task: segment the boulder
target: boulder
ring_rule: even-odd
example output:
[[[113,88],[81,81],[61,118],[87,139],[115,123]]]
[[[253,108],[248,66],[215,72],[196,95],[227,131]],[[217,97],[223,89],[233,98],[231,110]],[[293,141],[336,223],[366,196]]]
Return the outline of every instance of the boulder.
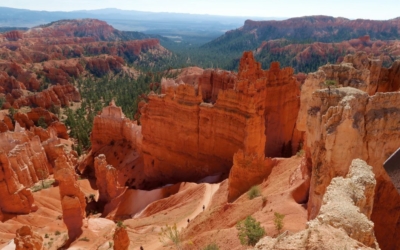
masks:
[[[30,226],[22,226],[21,228],[16,231],[16,238],[14,238],[14,243],[16,247],[15,249],[18,250],[42,250],[43,248],[43,238],[38,234],[34,232]]]

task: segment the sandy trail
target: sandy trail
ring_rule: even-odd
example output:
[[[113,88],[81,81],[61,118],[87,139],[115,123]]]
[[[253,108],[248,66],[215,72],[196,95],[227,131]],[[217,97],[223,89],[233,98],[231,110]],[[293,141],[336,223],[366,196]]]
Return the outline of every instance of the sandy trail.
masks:
[[[217,184],[212,184],[204,183],[206,189],[203,197],[201,201],[199,202],[197,207],[193,212],[188,218],[188,219],[192,220],[203,211],[203,205],[204,205],[206,209],[208,207],[215,192],[219,189],[220,185],[219,183]],[[187,227],[188,222],[186,221],[188,220],[181,220],[183,221],[177,222],[177,227],[180,231],[183,228]]]

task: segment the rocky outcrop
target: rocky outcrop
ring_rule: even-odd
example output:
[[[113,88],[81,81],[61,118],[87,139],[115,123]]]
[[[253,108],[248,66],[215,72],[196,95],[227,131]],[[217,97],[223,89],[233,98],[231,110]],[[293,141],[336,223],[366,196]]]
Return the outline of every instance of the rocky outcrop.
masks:
[[[54,177],[59,184],[59,188],[62,208],[63,216],[63,220],[68,229],[68,237],[69,235],[68,243],[72,242],[79,237],[82,233],[83,220],[86,214],[85,207],[86,209],[86,202],[84,193],[80,189],[77,179],[78,179],[74,169],[69,163],[65,156],[61,155],[55,161],[56,167],[54,173]]]
[[[95,158],[94,166],[95,170],[96,178],[96,185],[99,190],[99,197],[98,201],[104,203],[108,203],[117,196],[119,187],[117,171],[113,166],[107,164],[105,155],[101,154]]]
[[[297,123],[297,128],[301,131],[305,131],[305,119],[307,115],[308,104],[311,99],[311,95],[315,90],[326,88],[325,80],[332,80],[337,84],[331,88],[338,87],[351,87],[356,88],[368,93],[371,96],[379,92],[397,92],[400,88],[400,61],[395,61],[389,69],[382,67],[382,58],[372,57],[363,52],[360,52],[353,55],[349,55],[345,57],[342,63],[338,64],[330,64],[320,67],[317,72],[308,74],[304,84],[302,86],[300,98],[301,98],[300,110]]]
[[[16,100],[12,98],[7,98],[7,102],[8,102],[15,108],[19,108],[23,106],[37,106],[43,108],[48,109],[53,106],[69,106],[70,102],[79,102],[81,98],[79,92],[74,86],[70,85],[57,85],[49,88],[41,92],[31,95],[22,97]]]
[[[10,31],[3,34],[5,38],[9,41],[16,41],[20,39],[23,39],[23,35],[22,31],[14,30],[12,31]]]
[[[112,72],[114,73],[118,73],[123,70],[122,69],[125,63],[123,59],[121,57],[115,56],[110,56],[106,56],[92,57],[87,59],[86,64],[86,68],[87,68],[89,72],[98,77],[101,77],[107,74]]]
[[[24,226],[22,227],[16,231],[16,238],[14,239],[14,243],[16,247],[15,249],[18,250],[42,250],[43,248],[43,238],[38,234],[34,232],[30,226]]]
[[[352,161],[349,171],[345,178],[341,177],[337,177],[332,179],[323,198],[322,206],[316,218],[307,223],[307,229],[292,235],[283,234],[275,238],[267,237],[263,239],[256,245],[255,249],[338,249],[342,248],[353,249],[380,249],[374,234],[374,223],[370,221],[370,216],[372,212],[375,188],[376,182],[371,167],[367,165],[364,161],[357,159]]]
[[[93,128],[90,139],[92,144],[91,150],[85,158],[79,165],[78,169],[82,172],[91,173],[94,175],[94,159],[99,155],[104,154],[109,165],[114,166],[118,172],[118,182],[123,186],[137,187],[137,183],[143,182],[144,178],[142,169],[143,161],[141,150],[142,141],[141,126],[125,117],[120,107],[115,106],[115,102],[111,102],[109,106],[104,108],[102,112],[94,118]]]
[[[331,179],[337,176],[345,176],[349,171],[347,167],[354,158],[361,158],[373,167],[377,182],[376,191],[371,219],[375,224],[375,230],[378,241],[383,249],[391,249],[399,244],[400,196],[384,170],[383,163],[392,153],[400,147],[400,113],[397,108],[400,104],[400,96],[399,92],[385,93],[377,93],[373,96],[369,97],[367,93],[353,88],[345,88],[317,90],[313,93],[309,105],[306,125],[307,139],[307,145],[309,160],[312,166],[312,175],[308,208],[310,219],[316,218],[322,204],[322,198]]]
[[[164,175],[163,182],[168,183],[184,180],[194,181],[215,173],[223,173],[227,174],[232,166],[232,157],[240,149],[247,153],[271,156],[291,155],[293,148],[297,148],[300,136],[295,133],[295,125],[299,103],[297,87],[292,68],[280,69],[278,64],[272,64],[270,70],[263,71],[259,63],[255,62],[251,52],[247,52],[242,56],[238,75],[218,72],[210,74],[207,70],[199,80],[199,85],[181,84],[171,85],[165,90],[165,94],[159,96],[152,94],[148,96],[148,102],[141,110],[141,118],[143,138],[142,145],[144,160],[146,180],[160,184],[159,176]],[[206,79],[217,79],[216,75],[227,80],[209,81]]]
[[[121,108],[116,106],[114,102],[111,102],[109,106],[104,108],[101,113],[94,118],[93,129],[91,135],[92,151],[97,151],[103,146],[115,143],[115,142],[125,140],[130,143],[130,147],[136,149],[140,149],[141,145],[141,127],[137,125],[126,117],[123,113]]]
[[[250,189],[251,187],[261,183],[265,179],[269,176],[274,165],[274,161],[270,158],[265,158],[262,154],[261,156],[257,155],[246,154],[241,150],[234,154],[233,159],[233,165],[229,175],[228,201],[231,202]]]
[[[44,123],[48,126],[54,122],[58,122],[58,117],[52,113],[42,108],[32,108],[31,110],[26,113],[27,114],[23,113],[17,112],[19,113],[14,114],[14,120],[19,123],[20,126],[29,129],[34,126],[38,126],[38,123],[39,119],[42,119]],[[56,124],[53,126],[61,126]]]
[[[130,242],[127,231],[126,230],[122,225],[121,227],[117,227],[116,229],[113,237],[114,243],[113,249],[116,250],[125,250],[129,249]]]

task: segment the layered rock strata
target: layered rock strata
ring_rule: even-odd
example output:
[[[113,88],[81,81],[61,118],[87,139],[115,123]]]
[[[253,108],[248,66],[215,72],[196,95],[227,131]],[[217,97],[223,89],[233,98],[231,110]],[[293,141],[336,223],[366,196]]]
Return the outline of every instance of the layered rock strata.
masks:
[[[372,169],[362,160],[357,159],[352,161],[349,171],[345,177],[337,177],[332,179],[323,198],[322,206],[316,218],[307,223],[307,229],[292,235],[283,234],[275,238],[267,237],[259,241],[255,249],[338,249],[380,249],[374,234],[374,223],[369,219],[372,212],[375,187],[376,183]]]
[[[372,166],[377,180],[376,191],[371,219],[375,224],[376,237],[383,249],[391,249],[400,244],[399,238],[400,204],[400,197],[386,172],[384,171],[383,164],[388,157],[400,147],[400,113],[398,109],[400,102],[400,92],[382,93],[377,93],[373,96],[369,96],[366,92],[352,88],[345,88],[317,90],[313,94],[309,106],[306,126],[308,155],[312,166],[312,175],[308,208],[309,216],[312,220],[317,216],[323,202],[322,198],[331,179],[337,176],[344,176],[349,172],[348,166],[353,159],[360,158]]]
[[[214,73],[205,72],[205,76],[200,78],[198,86],[187,84],[170,84],[162,95],[149,94],[148,102],[141,110],[141,118],[143,138],[142,147],[146,180],[152,182],[154,186],[188,180],[194,181],[216,173],[227,174],[232,166],[232,157],[239,150],[249,154],[281,156],[282,155],[291,155],[301,136],[295,132],[295,125],[299,106],[298,89],[291,68],[279,69],[279,64],[273,63],[269,71],[263,71],[259,63],[255,62],[251,52],[247,52],[242,56],[238,75],[218,72]],[[217,76],[225,80],[216,81]]]

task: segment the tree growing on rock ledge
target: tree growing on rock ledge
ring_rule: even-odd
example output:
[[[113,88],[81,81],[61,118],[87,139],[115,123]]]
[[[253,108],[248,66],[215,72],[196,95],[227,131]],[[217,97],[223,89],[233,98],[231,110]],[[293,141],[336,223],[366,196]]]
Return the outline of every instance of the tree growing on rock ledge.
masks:
[[[285,216],[286,215],[281,214],[277,212],[275,212],[274,215],[274,223],[275,227],[277,230],[280,235],[280,233],[284,225],[283,220]]]
[[[256,221],[253,217],[247,215],[246,219],[240,222],[236,225],[238,232],[238,236],[242,245],[254,246],[265,234],[265,230],[264,228],[260,226],[260,222]]]

